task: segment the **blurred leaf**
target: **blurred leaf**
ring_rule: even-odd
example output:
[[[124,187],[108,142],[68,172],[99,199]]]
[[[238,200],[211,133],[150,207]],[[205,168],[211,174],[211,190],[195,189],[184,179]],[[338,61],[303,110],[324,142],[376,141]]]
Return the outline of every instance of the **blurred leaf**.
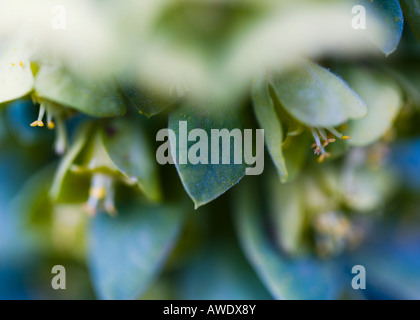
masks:
[[[280,185],[276,179],[269,178],[269,202],[270,224],[273,228],[275,239],[279,248],[281,248],[289,254],[296,254],[302,248],[301,243],[303,235],[303,230],[306,216],[305,211],[304,202],[300,194],[302,191],[302,185],[298,183],[292,183],[285,185]]]
[[[89,187],[89,182],[87,181],[82,182],[79,177],[75,177],[71,172],[71,168],[74,162],[86,145],[92,130],[92,123],[88,122],[81,125],[77,131],[72,145],[61,160],[60,164],[56,172],[50,191],[50,195],[55,202],[82,202],[86,200],[87,196],[87,191]]]
[[[411,27],[418,38],[420,39],[420,0],[401,0],[402,8],[403,6],[403,11],[405,16],[408,20],[410,24]]]
[[[98,214],[92,222],[90,236],[89,266],[94,287],[99,298],[104,299],[133,299],[141,296],[155,279],[162,268],[176,241],[181,228],[184,217],[180,208],[169,206],[162,207],[148,206],[138,203],[127,203],[119,208],[118,217],[112,218],[105,214]]]
[[[289,141],[287,146],[283,145],[283,152],[288,173],[288,178],[287,182],[293,182],[299,175],[305,164],[305,160],[307,159],[308,151],[310,150],[311,140],[308,135],[303,133],[297,136],[288,137]]]
[[[327,70],[311,62],[303,62],[302,65],[269,80],[280,102],[287,112],[299,121],[311,127],[320,127],[337,126],[351,119],[356,119],[365,116],[367,111],[365,103],[349,88],[345,82]]]
[[[25,241],[30,242],[32,247],[36,248],[40,251],[47,252],[51,254],[58,252],[64,256],[70,256],[84,261],[85,251],[85,224],[86,216],[79,205],[54,205],[48,194],[56,166],[57,165],[53,164],[46,167],[34,174],[25,184],[11,204],[11,209],[14,215],[20,218],[19,234],[25,234]]]
[[[402,91],[398,85],[392,79],[388,78],[383,74],[378,73],[371,70],[365,70],[353,68],[349,70],[347,79],[352,87],[362,98],[367,103],[368,109],[368,115],[361,119],[349,121],[349,129],[345,132],[352,138],[347,142],[353,146],[366,146],[378,140],[391,128],[396,117],[403,104],[403,100]]]
[[[270,95],[269,87],[265,77],[261,77],[254,80],[252,91],[252,96],[254,112],[261,128],[265,130],[265,141],[269,152],[282,182],[286,182],[288,179],[288,173],[282,149],[283,139],[283,131],[282,124],[276,112],[274,104]]]
[[[17,210],[18,205],[24,205],[28,199],[18,197],[25,188],[25,182],[33,171],[37,169],[31,161],[27,162],[28,158],[21,148],[16,148],[0,154],[0,181],[5,182],[0,184],[0,204],[1,208],[0,213],[0,262],[10,261],[8,262],[18,261],[28,258],[35,252],[35,244],[32,235],[25,232],[24,226],[26,225],[26,212],[21,210]],[[44,188],[44,185],[39,188]],[[32,192],[37,192],[37,189]]]
[[[177,141],[170,139],[172,155],[177,156],[178,160],[176,164],[177,169],[183,184],[186,191],[194,202],[196,208],[205,204],[217,198],[237,183],[245,174],[246,166],[243,160],[241,164],[233,164],[235,143],[231,141],[229,150],[223,150],[221,138],[218,145],[219,153],[219,164],[211,164],[211,129],[226,129],[230,131],[234,129],[238,129],[242,130],[243,126],[240,117],[240,110],[236,110],[231,106],[226,106],[223,112],[212,110],[212,105],[207,108],[191,106],[183,106],[170,114],[169,121],[169,129],[172,129],[175,133]],[[180,131],[179,129],[180,121],[187,121],[188,130],[199,128],[204,129],[208,136],[208,160],[209,164],[203,164],[199,163],[195,165],[191,164],[184,156],[189,156],[185,153],[196,142],[188,140],[188,146],[186,151],[180,142],[181,138],[186,143],[187,136],[180,136]],[[222,164],[222,159],[226,152],[230,153],[231,164]],[[183,161],[188,164],[181,164]]]
[[[160,200],[161,194],[157,167],[155,163],[155,158],[139,123],[125,119],[117,119],[104,125],[100,123],[89,122],[82,125],[76,135],[72,146],[61,162],[50,193],[55,201],[65,203],[86,202],[89,191],[91,176],[97,173],[106,174],[129,186],[138,186],[145,194],[149,198],[155,201]]]
[[[404,26],[404,19],[399,0],[362,0],[361,3],[366,6],[368,18],[371,17],[377,17],[380,22],[382,22],[382,27],[381,31],[384,36],[381,38],[372,38],[376,45],[388,56],[396,50],[401,39]]]
[[[0,104],[20,98],[26,95],[33,90],[34,80],[28,56],[24,50],[16,45],[13,45],[1,53],[0,58]]]
[[[248,259],[260,278],[267,288],[276,299],[332,299],[337,298],[341,285],[337,280],[333,263],[322,262],[310,257],[298,258],[291,260],[271,243],[263,220],[263,212],[257,201],[258,196],[256,190],[249,185],[242,183],[235,201],[235,222],[242,247]]]
[[[122,175],[113,162],[105,146],[104,137],[104,130],[102,122],[93,122],[93,129],[86,145],[80,154],[81,155],[75,162],[71,169],[76,173],[81,174],[87,174],[89,175],[97,173],[104,173],[111,176],[117,176]]]
[[[244,258],[242,252],[227,239],[218,245],[216,244],[202,249],[200,254],[187,265],[184,269],[181,278],[181,299],[190,300],[254,300],[271,299],[269,294],[256,276],[255,273]]]
[[[392,173],[389,168],[373,169],[362,166],[363,167],[351,169],[348,167],[344,172],[342,179],[342,186],[341,190],[343,199],[348,207],[355,211],[366,213],[382,208],[390,197],[398,184],[396,178]]]
[[[418,89],[420,85],[420,78],[419,74],[420,66],[417,62],[413,63],[404,61],[401,63],[396,65],[392,65],[387,67],[383,67],[387,74],[388,74],[400,85],[402,90],[403,90],[408,103],[412,104],[416,107],[420,107],[420,93]]]
[[[113,163],[120,171],[126,177],[139,185],[140,189],[151,199],[156,201],[160,199],[161,195],[158,170],[154,153],[151,148],[147,136],[141,127],[141,123],[132,121],[128,119],[117,119],[107,124],[103,131],[103,139],[105,147]]]
[[[56,165],[50,165],[37,172],[27,180],[11,204],[11,209],[20,219],[21,225],[26,228],[21,231],[26,233],[26,237],[31,237],[32,242],[35,240],[42,241],[44,245],[51,241],[50,232],[53,208],[48,193]]]
[[[142,301],[153,300],[172,300],[177,298],[176,293],[177,293],[172,279],[170,275],[168,276],[164,271],[163,274],[156,279],[156,280],[141,297]]]
[[[38,96],[77,110],[89,115],[101,117],[115,116],[119,116],[125,113],[125,105],[121,93],[119,92],[115,83],[100,82],[93,82],[88,79],[79,77],[66,71],[62,68],[49,66],[41,66],[35,78],[35,91]]]

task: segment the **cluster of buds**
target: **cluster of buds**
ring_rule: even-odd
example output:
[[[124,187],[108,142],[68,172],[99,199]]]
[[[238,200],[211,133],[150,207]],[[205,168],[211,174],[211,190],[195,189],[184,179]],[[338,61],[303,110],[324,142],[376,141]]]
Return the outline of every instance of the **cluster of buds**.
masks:
[[[341,212],[331,211],[329,212],[323,213],[316,216],[313,223],[316,234],[316,250],[321,257],[333,256],[341,253],[346,249],[355,247],[363,241],[364,235],[363,229],[355,224],[346,216]]]

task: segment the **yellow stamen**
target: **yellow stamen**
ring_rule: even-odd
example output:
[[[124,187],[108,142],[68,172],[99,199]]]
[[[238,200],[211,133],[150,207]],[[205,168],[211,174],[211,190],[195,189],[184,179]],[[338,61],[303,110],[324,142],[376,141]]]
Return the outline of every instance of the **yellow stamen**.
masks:
[[[53,121],[49,121],[47,125],[48,129],[53,130],[55,127],[55,125]]]
[[[320,155],[318,159],[318,163],[323,163],[325,159],[329,158],[331,155],[328,153],[324,153]]]
[[[23,66],[23,62],[21,61],[20,60],[19,64],[22,68]]]
[[[43,127],[44,125],[43,121],[37,120],[33,122],[29,125],[32,127]]]
[[[352,138],[349,136],[342,136],[342,140],[349,140]]]
[[[91,187],[89,191],[89,195],[94,198],[99,200],[103,200],[104,199],[106,195],[106,191],[104,187]]]
[[[117,211],[114,204],[114,198],[115,194],[113,177],[105,174],[99,173],[95,173],[91,180],[91,186],[89,190],[89,197],[87,202],[85,206],[85,210],[88,214],[93,215],[99,210],[102,211],[104,210],[112,216],[116,215]]]

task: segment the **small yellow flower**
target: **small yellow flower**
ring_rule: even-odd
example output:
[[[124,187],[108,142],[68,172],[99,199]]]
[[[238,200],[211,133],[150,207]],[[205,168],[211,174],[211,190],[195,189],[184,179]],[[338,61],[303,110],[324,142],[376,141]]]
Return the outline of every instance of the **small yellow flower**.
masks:
[[[84,208],[89,215],[94,216],[98,210],[103,210],[112,216],[116,215],[117,211],[114,203],[115,191],[115,179],[110,175],[102,173],[95,173],[91,180],[91,186],[89,192],[89,198]]]

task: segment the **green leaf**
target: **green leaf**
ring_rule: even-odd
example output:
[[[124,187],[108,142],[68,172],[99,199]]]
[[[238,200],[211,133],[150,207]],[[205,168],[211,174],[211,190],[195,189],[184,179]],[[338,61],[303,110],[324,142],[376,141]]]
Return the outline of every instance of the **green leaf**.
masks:
[[[84,202],[87,198],[90,183],[89,179],[81,179],[81,177],[75,175],[71,172],[71,168],[77,158],[80,154],[82,150],[86,145],[91,133],[93,127],[91,121],[80,126],[77,132],[72,145],[61,160],[60,164],[56,172],[50,191],[50,195],[53,200],[57,202]]]
[[[283,152],[288,173],[288,177],[287,182],[293,182],[299,175],[305,164],[312,140],[308,134],[303,133],[296,136],[290,136],[286,139],[288,139],[287,145],[283,144]]]
[[[302,188],[301,184],[295,182],[287,185],[282,185],[275,179],[269,178],[269,189],[270,219],[277,245],[289,254],[296,254],[301,248],[301,244],[306,215],[305,212],[304,202],[300,194]]]
[[[337,298],[341,285],[337,278],[335,271],[334,264],[320,261],[310,257],[290,259],[278,249],[274,246],[269,237],[269,233],[264,226],[266,225],[263,220],[263,211],[258,199],[258,191],[249,184],[245,182],[240,186],[235,198],[235,223],[236,227],[242,247],[249,261],[254,268],[261,280],[276,299],[332,299]]]
[[[61,254],[84,260],[85,254],[85,229],[87,216],[81,209],[80,205],[60,205],[54,204],[48,194],[56,165],[54,164],[44,168],[28,179],[18,194],[14,199],[11,206],[11,210],[15,216],[20,216],[22,227],[21,234],[25,234],[25,240],[28,241],[39,250],[47,251],[54,254],[58,252]]]
[[[13,45],[0,55],[0,104],[20,98],[28,94],[33,90],[34,80],[28,56],[20,47]]]
[[[50,235],[53,211],[53,207],[50,199],[48,193],[53,175],[56,165],[49,165],[36,173],[27,180],[15,198],[12,203],[12,211],[20,215],[25,225],[30,225],[27,236],[30,234],[33,236],[34,231],[38,231],[45,242],[51,242]]]
[[[370,17],[375,17],[379,20],[381,28],[381,37],[372,39],[375,44],[388,56],[396,50],[401,39],[404,26],[404,19],[400,4],[398,0],[362,0],[361,2],[366,8],[368,22]]]
[[[405,17],[407,18],[409,22],[411,27],[419,40],[420,38],[420,0],[401,0],[401,3]]]
[[[39,249],[51,249],[52,245],[51,240],[51,234],[52,206],[48,194],[48,190],[51,182],[51,178],[56,165],[50,165],[40,170],[39,170],[32,176],[27,177],[26,181],[20,183],[20,189],[7,205],[2,203],[3,210],[0,214],[1,227],[0,232],[1,236],[0,247],[3,257],[8,255],[19,256],[23,254],[28,255],[35,253],[39,254]],[[14,235],[12,239],[13,243],[8,243],[7,238],[8,235]],[[14,160],[14,164],[11,163],[7,166],[8,170],[15,164],[16,160]],[[30,248],[30,252],[26,252],[25,246]],[[12,182],[17,179],[11,179]],[[10,188],[10,182],[7,187]],[[22,237],[23,233],[26,236]],[[6,236],[6,241],[3,237]]]
[[[255,79],[252,88],[252,96],[254,112],[261,128],[264,129],[265,135],[265,141],[267,148],[276,168],[282,182],[286,182],[288,179],[288,174],[282,148],[283,140],[283,131],[282,124],[276,112],[273,101],[270,95],[268,83],[265,77],[260,77]]]
[[[139,203],[127,203],[120,207],[118,216],[112,218],[105,214],[98,214],[91,223],[89,258],[88,263],[94,288],[99,298],[104,299],[134,299],[140,297],[155,280],[177,240],[185,216],[179,207],[167,206],[161,207],[144,205]]]
[[[161,194],[157,168],[154,155],[139,122],[132,121],[128,119],[116,119],[106,124],[96,124],[92,122],[85,123],[77,132],[73,144],[62,160],[53,183],[50,193],[54,201],[70,203],[86,201],[89,190],[91,176],[96,173],[105,173],[130,186],[137,186],[150,199],[154,201],[160,200]]]
[[[403,96],[402,91],[396,83],[385,75],[371,70],[356,69],[353,67],[349,70],[347,79],[358,94],[366,101],[368,108],[368,115],[361,119],[350,121],[346,134],[352,137],[348,142],[351,146],[366,146],[380,139],[392,126],[395,119],[403,104]]]
[[[43,65],[39,70],[35,79],[35,91],[38,96],[75,109],[86,114],[93,116],[102,117],[119,116],[125,113],[125,106],[122,95],[118,90],[115,83],[101,82],[94,82],[88,79],[74,75],[60,67]]]
[[[170,137],[171,151],[172,155],[176,155],[178,160],[176,164],[177,169],[183,184],[186,191],[194,202],[196,208],[205,204],[217,198],[237,183],[245,174],[246,170],[246,166],[242,158],[242,164],[234,164],[234,147],[235,143],[231,141],[229,151],[222,147],[222,138],[217,146],[219,153],[219,164],[211,164],[211,129],[226,129],[230,131],[234,129],[238,129],[242,130],[243,126],[240,117],[240,110],[229,105],[223,108],[224,112],[214,112],[213,106],[208,106],[207,109],[190,105],[185,105],[171,113],[169,119],[169,128],[175,132],[176,140]],[[187,121],[188,132],[193,129],[199,128],[206,131],[208,138],[208,164],[191,164],[186,157],[188,156],[186,152],[195,142],[190,140],[187,145],[187,149],[180,144],[180,140],[186,140],[186,136],[182,137],[179,129],[180,121]],[[222,156],[230,155],[230,164],[222,164]]]
[[[151,199],[156,201],[161,198],[161,193],[159,181],[158,170],[155,156],[147,137],[139,122],[131,121],[128,119],[117,119],[107,124],[103,131],[103,139],[106,150],[112,162],[125,177],[132,181],[136,181],[142,191]]]
[[[122,86],[122,90],[125,95],[132,105],[137,109],[139,113],[144,115],[148,117],[151,117],[163,111],[175,103],[167,100],[163,99],[157,95],[146,90],[138,87],[132,84],[128,84],[124,83]]]
[[[329,71],[311,62],[307,61],[298,66],[271,79],[271,84],[280,102],[287,112],[297,120],[305,124],[310,127],[324,127],[341,125],[350,119],[355,119],[360,118],[366,115],[367,111],[365,103],[348,86],[345,82]]]

